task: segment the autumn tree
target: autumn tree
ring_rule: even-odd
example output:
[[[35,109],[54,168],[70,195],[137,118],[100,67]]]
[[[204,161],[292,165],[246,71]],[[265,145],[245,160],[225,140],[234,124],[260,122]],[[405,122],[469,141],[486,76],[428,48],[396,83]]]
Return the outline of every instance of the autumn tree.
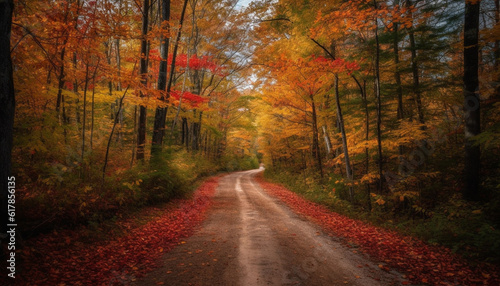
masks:
[[[147,87],[147,77],[148,67],[147,63],[148,53],[148,42],[147,37],[149,26],[149,12],[150,0],[143,0],[142,11],[141,48],[140,52],[141,54],[139,71],[141,76],[141,83],[143,88],[146,89]],[[146,122],[147,110],[145,106],[141,105],[139,108],[139,115],[137,133],[137,154],[136,156],[137,160],[143,160],[144,158],[146,138]],[[141,91],[139,96],[144,97],[144,92],[146,91]]]
[[[464,72],[463,76],[464,92],[465,129],[465,161],[464,174],[465,180],[464,195],[467,199],[476,200],[480,197],[480,177],[481,157],[480,146],[474,143],[473,137],[478,135],[481,131],[480,124],[480,112],[479,81],[478,77],[479,67],[478,50],[480,1],[466,1],[464,29]]]

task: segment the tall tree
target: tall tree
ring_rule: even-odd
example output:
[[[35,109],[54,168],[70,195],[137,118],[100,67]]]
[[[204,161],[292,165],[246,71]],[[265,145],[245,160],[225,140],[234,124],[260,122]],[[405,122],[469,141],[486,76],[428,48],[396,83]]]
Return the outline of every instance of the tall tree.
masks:
[[[157,107],[155,114],[154,128],[153,132],[152,143],[152,155],[159,151],[161,147],[164,133],[165,123],[165,119],[167,111],[167,107]],[[160,41],[160,52],[161,60],[159,69],[157,89],[162,92],[166,92],[167,80],[167,63],[169,44],[170,34],[166,37],[162,36]],[[161,3],[161,15],[162,23],[160,23],[161,26],[168,25],[168,21],[170,21],[170,0],[163,0]],[[166,100],[168,94],[162,93],[161,98],[162,100]],[[171,60],[174,62],[174,59]]]
[[[411,8],[413,4],[411,0],[407,0],[406,5],[408,6],[408,10],[410,15],[410,19],[412,19],[412,24],[409,30],[409,35],[411,55],[411,64],[413,83],[413,91],[415,103],[416,103],[418,120],[421,124],[425,124],[421,98],[420,75],[417,56],[417,48],[415,38],[415,34],[413,24],[413,14]]]
[[[382,111],[380,83],[380,48],[378,32],[378,18],[376,15],[374,20],[375,26],[374,28],[375,42],[375,92],[377,100],[377,124],[376,122],[377,130],[377,136],[378,158],[378,163],[379,183],[378,187],[380,192],[382,190],[383,182],[383,161],[381,135],[382,131],[381,127],[382,121],[382,117],[381,113]],[[376,0],[373,1],[375,9],[378,9],[378,5]]]
[[[166,101],[170,96],[176,63],[176,58],[178,46],[180,40],[184,18],[188,0],[184,0],[184,2],[182,10],[176,39],[173,52],[170,73],[168,82],[166,77],[167,69],[168,42],[166,39],[161,41],[160,48],[163,66],[160,65],[160,71],[158,79],[158,85],[157,87],[160,92],[163,92],[160,99]],[[161,149],[165,132],[165,126],[167,111],[167,107],[158,107],[156,110],[155,117],[152,141],[152,156],[158,153]],[[162,18],[163,22],[168,21],[168,17],[170,16],[170,0],[164,0],[162,7]],[[165,11],[168,10],[168,13]]]
[[[149,14],[150,0],[144,0],[143,4],[142,15],[142,30],[141,49],[140,68],[141,82],[145,91],[147,87],[147,77],[148,67],[147,62],[148,54],[147,50],[148,44],[147,36],[149,23]],[[137,160],[144,160],[144,154],[146,138],[146,122],[147,110],[145,106],[141,104],[139,111],[139,120],[137,134]],[[141,91],[140,96],[144,98],[144,91]]]
[[[1,210],[0,217],[0,234],[5,234],[7,230],[8,216],[8,209],[7,205],[9,176],[11,175],[11,155],[13,135],[13,131],[15,104],[13,77],[13,71],[12,67],[10,37],[11,33],[13,6],[13,0],[0,1],[0,107],[0,177],[0,206]]]
[[[464,176],[465,180],[464,197],[470,200],[478,200],[479,198],[481,156],[480,146],[474,142],[473,137],[480,133],[480,110],[479,87],[479,57],[478,53],[479,49],[478,45],[479,29],[480,1],[467,0],[465,6],[464,39],[464,72],[463,76],[464,94],[465,130],[465,159]]]

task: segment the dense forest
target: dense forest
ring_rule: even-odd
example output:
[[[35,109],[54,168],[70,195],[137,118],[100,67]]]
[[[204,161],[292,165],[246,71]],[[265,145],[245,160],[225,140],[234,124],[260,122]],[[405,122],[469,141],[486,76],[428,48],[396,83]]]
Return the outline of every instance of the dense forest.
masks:
[[[461,1],[279,1],[263,14],[255,32],[259,36],[253,59],[257,101],[259,112],[256,120],[259,133],[259,149],[270,168],[268,176],[287,185],[311,200],[327,204],[335,210],[414,234],[433,242],[442,243],[469,255],[498,259],[500,255],[497,240],[499,236],[499,129],[500,125],[499,12],[499,1]]]
[[[500,0],[393,0],[389,1],[273,0],[252,1],[222,0],[0,0],[0,74],[2,210],[2,229],[7,219],[7,177],[15,175],[18,234],[24,240],[60,229],[73,229],[83,226],[96,230],[100,225],[147,207],[188,196],[202,178],[224,172],[253,169],[264,163],[266,180],[281,183],[304,197],[342,214],[417,237],[425,241],[446,246],[469,258],[499,263],[500,252]]]
[[[223,170],[249,169],[259,167],[252,145],[256,128],[249,108],[250,98],[242,88],[248,69],[250,36],[246,26],[248,15],[236,7],[236,1],[139,1],[115,1],[17,1],[14,6],[11,43],[16,99],[16,113],[14,129],[13,169],[18,185],[19,203],[27,230],[41,231],[58,223],[85,223],[113,217],[117,209],[167,200],[186,191],[196,178]]]

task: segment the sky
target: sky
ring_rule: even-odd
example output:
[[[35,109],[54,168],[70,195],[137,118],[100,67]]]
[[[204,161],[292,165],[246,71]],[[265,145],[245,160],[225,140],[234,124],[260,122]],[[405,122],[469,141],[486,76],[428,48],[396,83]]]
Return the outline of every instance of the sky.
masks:
[[[248,6],[248,4],[252,1],[254,0],[239,0],[238,4],[237,5],[237,6],[244,7]]]

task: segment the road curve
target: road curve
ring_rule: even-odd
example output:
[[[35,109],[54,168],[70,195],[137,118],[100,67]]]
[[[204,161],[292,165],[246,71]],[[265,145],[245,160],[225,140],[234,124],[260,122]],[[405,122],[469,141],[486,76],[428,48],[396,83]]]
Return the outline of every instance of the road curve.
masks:
[[[221,178],[214,199],[214,203],[205,221],[196,233],[171,251],[164,255],[161,267],[141,279],[134,282],[135,285],[234,285],[250,286],[275,285],[400,285],[401,275],[394,272],[389,273],[382,270],[365,256],[344,246],[335,239],[323,233],[320,227],[310,222],[304,217],[297,215],[280,201],[267,195],[253,178],[260,170],[231,173]]]

